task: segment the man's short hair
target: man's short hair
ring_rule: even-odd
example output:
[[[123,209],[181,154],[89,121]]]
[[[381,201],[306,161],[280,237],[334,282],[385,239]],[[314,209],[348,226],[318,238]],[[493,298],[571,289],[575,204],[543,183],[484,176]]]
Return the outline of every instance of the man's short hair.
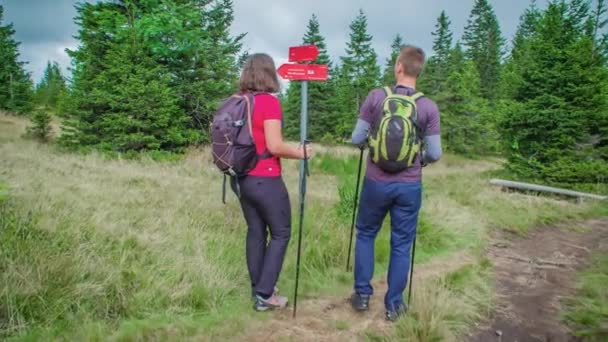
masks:
[[[403,71],[405,75],[413,77],[418,77],[421,73],[424,67],[425,61],[425,55],[424,51],[420,48],[412,45],[403,45],[400,50],[399,61],[403,67]]]

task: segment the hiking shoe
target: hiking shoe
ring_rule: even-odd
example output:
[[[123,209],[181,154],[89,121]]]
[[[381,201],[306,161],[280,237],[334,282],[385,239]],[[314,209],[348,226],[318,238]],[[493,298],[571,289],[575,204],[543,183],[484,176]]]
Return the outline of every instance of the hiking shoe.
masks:
[[[366,295],[361,295],[357,293],[354,293],[351,297],[351,304],[354,310],[360,312],[368,311],[369,309],[369,305],[370,297],[372,296]]]
[[[389,310],[386,311],[386,320],[390,322],[395,322],[399,320],[407,311],[407,304],[403,304],[399,306],[397,310],[393,311]]]
[[[288,302],[288,299],[289,298],[275,294],[270,297],[267,300],[260,296],[256,296],[256,301],[254,305],[254,310],[261,312],[264,311],[278,309],[282,309],[286,307]]]
[[[252,301],[254,301],[254,303],[257,299],[257,295],[254,289],[252,287]],[[279,293],[279,289],[276,287],[274,287],[274,290],[273,295],[278,295]]]

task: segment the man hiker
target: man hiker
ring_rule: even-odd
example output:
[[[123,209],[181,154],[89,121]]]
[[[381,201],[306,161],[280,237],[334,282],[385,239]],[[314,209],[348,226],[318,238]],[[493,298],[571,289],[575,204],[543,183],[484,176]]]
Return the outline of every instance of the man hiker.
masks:
[[[425,55],[422,49],[414,46],[403,46],[395,65],[396,87],[371,90],[360,110],[360,114],[352,136],[352,144],[359,145],[369,142],[370,152],[365,179],[363,183],[356,224],[357,232],[355,250],[354,277],[354,293],[351,298],[351,304],[356,311],[367,311],[373,290],[371,283],[374,271],[374,243],[386,215],[390,212],[391,224],[391,249],[388,276],[388,290],[384,300],[387,320],[395,321],[407,311],[403,296],[408,280],[410,265],[410,249],[415,238],[418,215],[421,205],[421,180],[422,166],[440,160],[442,152],[440,136],[440,115],[435,103],[416,91],[416,82],[425,64]]]

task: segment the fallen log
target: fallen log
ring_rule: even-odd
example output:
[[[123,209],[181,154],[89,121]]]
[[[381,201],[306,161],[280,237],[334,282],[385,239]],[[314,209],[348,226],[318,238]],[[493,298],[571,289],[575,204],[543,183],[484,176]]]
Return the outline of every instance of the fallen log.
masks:
[[[504,180],[498,179],[492,179],[490,182],[492,185],[523,190],[551,193],[580,198],[587,198],[599,200],[604,200],[608,199],[608,196],[579,192],[570,190],[552,187],[533,184],[518,182]]]

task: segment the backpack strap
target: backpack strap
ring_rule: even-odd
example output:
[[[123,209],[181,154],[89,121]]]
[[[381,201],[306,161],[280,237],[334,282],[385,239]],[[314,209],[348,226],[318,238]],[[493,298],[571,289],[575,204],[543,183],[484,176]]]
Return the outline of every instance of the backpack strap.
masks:
[[[383,88],[384,92],[387,97],[391,95],[393,95],[393,91],[390,87],[386,86],[384,87]]]
[[[252,137],[253,137],[253,124],[252,122],[253,110],[255,103],[255,95],[250,93],[246,93],[243,95],[247,105],[247,122],[249,131]]]
[[[225,206],[226,203],[226,190],[227,176],[225,173],[223,176],[222,194],[222,201]]]
[[[251,137],[253,138],[253,129],[252,131],[253,123],[253,116],[255,104],[255,97],[258,95],[265,94],[269,94],[265,92],[251,92],[247,94],[246,93],[246,97],[248,105],[248,119]],[[258,154],[258,158],[261,159],[268,159],[273,157],[273,156],[267,148],[262,154]],[[248,98],[247,95],[251,96],[251,99]]]
[[[269,159],[273,157],[274,157],[274,154],[273,156],[267,148],[263,153],[258,155],[258,158],[261,159]]]
[[[422,92],[417,92],[412,95],[411,94],[411,98],[415,101],[416,101],[421,98],[425,96]]]
[[[231,184],[234,186],[234,190],[236,195],[240,200],[241,196],[241,192],[239,180],[239,177],[235,175],[231,175],[227,173],[223,174],[222,195],[222,201],[225,206],[226,202],[226,190],[228,177],[230,177]]]

